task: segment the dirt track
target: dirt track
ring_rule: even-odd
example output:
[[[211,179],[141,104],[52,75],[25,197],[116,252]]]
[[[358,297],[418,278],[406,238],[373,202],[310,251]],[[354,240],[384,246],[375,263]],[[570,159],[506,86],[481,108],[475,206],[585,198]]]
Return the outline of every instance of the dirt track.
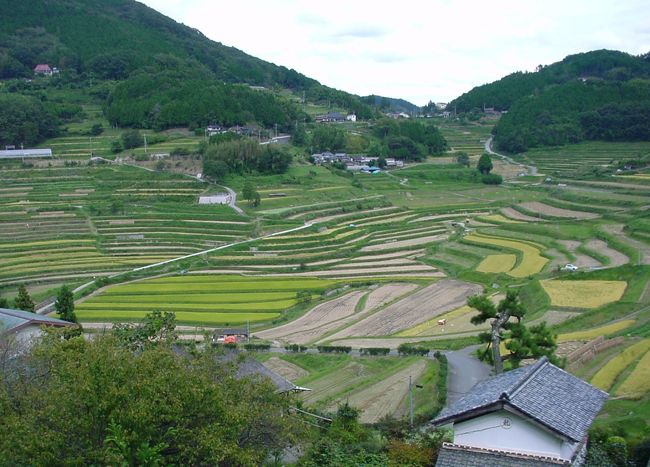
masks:
[[[527,210],[534,212],[538,212],[543,215],[561,218],[586,219],[591,219],[599,217],[599,215],[591,212],[577,211],[559,208],[534,201],[529,202],[520,203],[520,206]]]
[[[450,279],[445,279],[414,293],[353,325],[333,335],[330,339],[340,339],[357,336],[361,337],[368,336],[388,336],[417,325],[465,304],[468,297],[481,292],[482,287],[478,285]]]

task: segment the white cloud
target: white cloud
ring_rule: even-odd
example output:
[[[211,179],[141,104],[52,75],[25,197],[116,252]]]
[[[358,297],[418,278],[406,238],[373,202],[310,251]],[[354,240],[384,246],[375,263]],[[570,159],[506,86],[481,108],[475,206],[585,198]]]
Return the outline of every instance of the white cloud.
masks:
[[[650,14],[650,2],[638,0],[612,2],[608,0],[495,0],[490,2],[462,0],[403,0],[399,2],[332,0],[325,2],[309,2],[294,0],[227,2],[220,0],[143,0],[147,4],[178,21],[200,30],[209,38],[237,48],[265,60],[292,68],[327,85],[362,95],[377,94],[404,98],[421,105],[430,100],[443,101],[450,100],[477,85],[492,81],[517,70],[532,70],[539,64],[549,64],[569,54],[604,48],[616,49],[635,54],[650,52],[650,31],[646,22]]]

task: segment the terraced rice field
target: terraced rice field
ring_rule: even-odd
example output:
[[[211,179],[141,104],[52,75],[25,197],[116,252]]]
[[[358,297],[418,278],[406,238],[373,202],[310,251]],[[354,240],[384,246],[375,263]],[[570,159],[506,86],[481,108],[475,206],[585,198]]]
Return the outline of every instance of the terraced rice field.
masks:
[[[223,275],[216,276],[186,275],[159,278],[141,281],[110,287],[77,305],[76,312],[81,321],[115,321],[139,319],[148,313],[155,310],[175,312],[180,323],[231,324],[272,320],[297,303],[296,293],[303,290],[317,295],[335,284],[331,281],[312,279],[289,280]]]
[[[630,374],[617,389],[616,394],[619,396],[634,398],[639,398],[650,391],[650,351],[647,351],[637,364]]]
[[[503,255],[488,255],[477,267],[475,271],[487,273],[506,273],[512,270],[516,263],[517,258],[516,255],[507,254]]]
[[[62,166],[24,168],[13,165],[3,167],[0,185],[0,285],[24,281],[49,280],[64,277],[91,277],[109,274],[155,263],[215,246],[247,238],[252,234],[252,225],[225,206],[197,206],[196,197],[206,188],[203,183],[176,175],[145,171],[132,167],[111,165],[66,167]]]
[[[509,224],[515,224],[522,223],[522,221],[513,219],[505,216],[501,214],[490,214],[492,215],[481,216],[477,218],[482,221],[489,222]]]
[[[552,306],[572,308],[597,308],[601,306],[621,299],[627,287],[627,283],[623,281],[578,280],[569,281],[555,280],[544,280],[539,282],[550,297]]]
[[[484,244],[497,246],[512,250],[517,250],[521,255],[521,259],[518,265],[506,273],[509,275],[516,278],[526,277],[541,272],[548,260],[540,255],[540,251],[543,247],[535,244],[498,237],[493,237],[474,233],[464,237],[464,240],[473,243]]]
[[[574,341],[588,341],[597,338],[597,337],[611,335],[629,327],[635,324],[636,320],[621,320],[609,324],[585,330],[562,334],[558,335],[558,343]]]
[[[517,205],[529,212],[534,213],[538,213],[542,215],[557,218],[580,219],[593,219],[599,217],[598,214],[589,212],[564,209],[539,202],[534,201],[530,202],[525,202]]]
[[[646,142],[630,143],[584,142],[578,144],[556,147],[532,149],[525,153],[524,160],[537,166],[540,173],[564,177],[575,177],[586,170],[590,170],[596,167],[609,167],[618,161],[634,159],[639,154],[647,153],[650,148],[650,144]]]
[[[409,295],[405,298],[397,301],[375,313],[348,327],[328,337],[328,340],[338,340],[351,337],[380,336],[386,336],[398,333],[403,330],[412,328],[433,318],[464,305],[469,296],[481,292],[481,286],[451,279],[444,279],[438,282]]]
[[[637,359],[646,353],[650,350],[650,339],[644,339],[627,348],[607,362],[594,376],[591,381],[592,384],[606,391],[611,388],[620,374]],[[636,380],[634,383],[629,383],[636,385]]]

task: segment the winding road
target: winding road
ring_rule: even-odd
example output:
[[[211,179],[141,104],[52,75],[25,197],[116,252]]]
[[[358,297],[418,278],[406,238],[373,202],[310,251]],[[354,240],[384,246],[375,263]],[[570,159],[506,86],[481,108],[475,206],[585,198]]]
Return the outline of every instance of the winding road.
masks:
[[[491,146],[493,138],[491,135],[485,142],[485,151],[490,154],[501,158],[511,164],[527,168],[528,175],[537,175],[537,166],[527,165],[517,162],[510,157],[493,151]]]

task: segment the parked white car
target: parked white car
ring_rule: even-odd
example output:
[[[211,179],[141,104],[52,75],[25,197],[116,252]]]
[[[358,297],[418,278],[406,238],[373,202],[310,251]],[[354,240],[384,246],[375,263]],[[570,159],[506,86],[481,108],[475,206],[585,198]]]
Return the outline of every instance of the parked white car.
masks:
[[[562,269],[562,270],[569,271],[573,272],[578,270],[578,268],[576,265],[569,263],[570,264],[566,264]]]

